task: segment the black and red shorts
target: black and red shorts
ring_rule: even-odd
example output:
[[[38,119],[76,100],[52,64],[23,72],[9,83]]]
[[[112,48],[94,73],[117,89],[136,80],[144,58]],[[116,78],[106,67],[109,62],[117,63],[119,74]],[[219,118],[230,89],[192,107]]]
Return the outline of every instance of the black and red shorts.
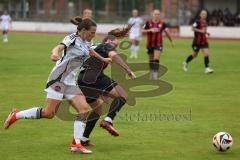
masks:
[[[199,52],[200,49],[204,49],[209,48],[209,44],[207,43],[198,45],[198,44],[193,43],[192,46],[193,51],[195,52]]]
[[[163,50],[163,46],[157,46],[155,47],[147,47],[147,53],[149,54],[153,54],[154,53],[154,49],[155,50],[162,52]]]

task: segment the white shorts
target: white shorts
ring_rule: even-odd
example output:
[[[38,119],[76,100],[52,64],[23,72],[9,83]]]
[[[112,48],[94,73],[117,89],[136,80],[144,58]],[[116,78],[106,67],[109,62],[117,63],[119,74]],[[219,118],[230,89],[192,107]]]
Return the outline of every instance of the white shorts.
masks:
[[[46,93],[47,91],[47,98],[58,100],[63,100],[65,98],[68,100],[72,100],[75,96],[79,95],[83,95],[81,91],[78,87],[79,86],[66,86],[59,83],[57,83],[45,89]]]
[[[9,29],[9,25],[2,25],[1,27],[3,31],[8,31]]]
[[[141,40],[141,35],[139,34],[130,33],[129,35],[129,39],[134,40],[139,40],[137,41]]]

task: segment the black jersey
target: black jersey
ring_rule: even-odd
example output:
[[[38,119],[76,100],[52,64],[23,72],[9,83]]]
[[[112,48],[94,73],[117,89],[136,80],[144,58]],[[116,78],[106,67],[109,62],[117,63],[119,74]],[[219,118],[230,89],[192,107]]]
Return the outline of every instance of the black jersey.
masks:
[[[111,45],[113,44],[106,43],[105,44],[101,44],[97,46],[94,50],[100,55],[105,58],[108,58],[109,56],[109,52],[110,52],[115,50],[115,46]],[[108,64],[105,64],[104,62],[103,66],[103,70],[102,71],[106,68]]]
[[[84,62],[83,67],[85,69],[80,72],[80,76],[83,75],[84,75],[84,79],[86,83],[92,83],[96,82],[96,79],[101,75],[103,75],[103,71],[107,66],[109,64],[106,64],[101,61],[95,57],[90,57]],[[111,45],[113,44],[104,43],[106,44],[101,44],[97,46],[94,50],[101,56],[105,58],[108,58],[109,56],[109,52],[115,50],[115,46]]]
[[[194,35],[193,44],[200,46],[201,45],[206,45],[208,43],[206,34],[204,33],[194,32]],[[208,26],[206,21],[198,20],[196,20],[193,24],[192,26],[195,28],[202,30],[208,31],[207,30],[207,26]]]
[[[103,64],[103,62],[98,59],[94,57],[89,57],[84,64],[85,70],[82,71],[79,75],[77,83],[83,93],[87,98],[87,102],[90,103],[94,102],[101,95],[105,94],[105,92],[110,92],[117,84],[116,82],[109,77],[104,74],[103,75],[103,71],[107,66],[107,64]],[[115,48],[113,45],[105,43],[106,44],[101,44],[97,46],[94,50],[100,55],[105,58],[109,58],[109,52],[115,50]]]

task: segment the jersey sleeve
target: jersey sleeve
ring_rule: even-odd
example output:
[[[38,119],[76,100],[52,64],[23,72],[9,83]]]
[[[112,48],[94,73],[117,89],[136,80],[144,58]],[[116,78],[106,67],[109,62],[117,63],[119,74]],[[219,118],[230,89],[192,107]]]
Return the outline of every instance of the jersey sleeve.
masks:
[[[144,24],[143,28],[145,29],[149,29],[148,21]]]
[[[192,25],[192,27],[197,28],[198,28],[199,24],[199,21],[195,21]]]
[[[69,47],[75,40],[76,39],[76,35],[75,34],[71,34],[71,35],[66,36],[60,44],[64,45],[65,47]]]

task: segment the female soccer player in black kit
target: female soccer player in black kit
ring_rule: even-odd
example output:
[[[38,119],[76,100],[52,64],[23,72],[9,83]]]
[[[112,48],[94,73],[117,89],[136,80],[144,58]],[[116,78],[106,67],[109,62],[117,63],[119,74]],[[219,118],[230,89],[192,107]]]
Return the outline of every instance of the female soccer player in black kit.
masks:
[[[78,81],[78,85],[81,89],[83,93],[87,98],[87,101],[93,109],[93,110],[90,114],[87,119],[87,123],[84,132],[80,131],[76,131],[80,137],[82,145],[87,146],[93,146],[93,144],[89,142],[89,137],[96,123],[99,119],[102,111],[102,101],[101,97],[109,97],[113,98],[109,111],[106,117],[101,121],[100,126],[105,129],[114,136],[119,136],[119,132],[113,128],[112,124],[115,117],[122,107],[126,102],[127,98],[127,94],[122,87],[117,84],[114,80],[104,74],[103,71],[108,66],[95,58],[89,58],[85,63],[85,70],[81,71],[79,75]],[[116,63],[126,70],[131,79],[135,79],[136,77],[135,75],[128,66],[121,58],[118,54],[116,50],[118,43],[118,38],[122,38],[125,37],[132,26],[130,25],[127,27],[122,29],[117,29],[110,31],[104,39],[102,44],[98,45],[94,50],[102,56],[105,57],[110,58]],[[75,143],[74,141],[71,143]]]
[[[187,57],[186,61],[183,62],[183,69],[184,71],[188,71],[188,63],[192,61],[193,59],[197,57],[198,54],[200,49],[201,49],[204,55],[205,73],[213,73],[214,71],[213,69],[209,68],[209,46],[207,38],[207,36],[211,36],[210,35],[207,31],[207,11],[205,10],[201,10],[200,14],[197,16],[199,16],[193,24],[192,29],[194,32],[194,37],[192,45],[193,53]]]
[[[150,75],[150,80],[156,80],[158,79],[159,63],[160,59],[160,55],[162,51],[163,47],[163,41],[162,34],[164,31],[166,35],[170,41],[173,48],[173,46],[172,39],[167,29],[166,23],[163,21],[161,19],[159,10],[154,10],[153,14],[153,18],[148,20],[144,26],[143,33],[147,33],[147,48],[149,57]]]

